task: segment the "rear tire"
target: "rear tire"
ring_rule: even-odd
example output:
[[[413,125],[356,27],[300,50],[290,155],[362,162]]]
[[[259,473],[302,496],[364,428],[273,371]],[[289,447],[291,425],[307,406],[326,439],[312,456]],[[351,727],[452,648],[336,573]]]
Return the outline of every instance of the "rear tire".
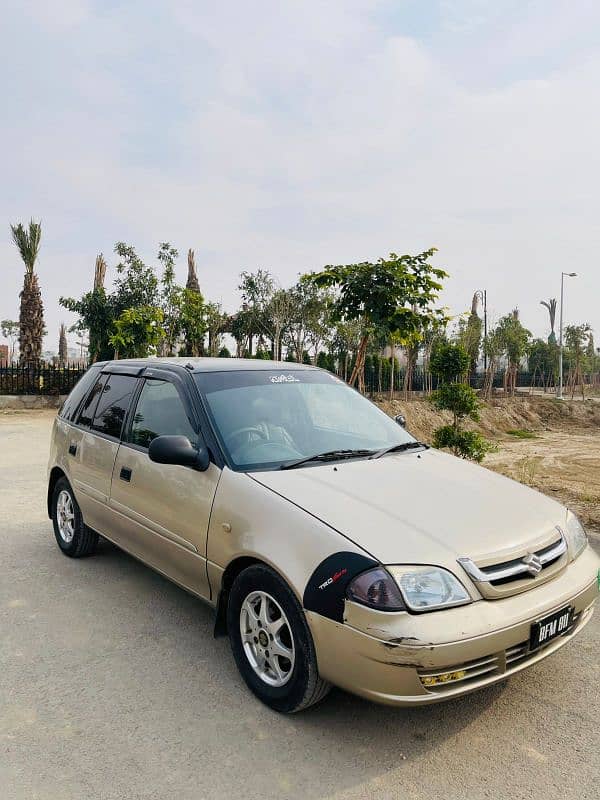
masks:
[[[293,713],[303,710],[323,699],[331,686],[319,676],[313,640],[301,606],[289,587],[275,571],[265,565],[257,564],[244,570],[236,577],[229,593],[227,612],[228,631],[233,654],[239,670],[247,685],[262,702],[278,712]]]
[[[67,479],[63,477],[57,481],[53,491],[51,508],[54,531],[57,543],[60,549],[65,555],[75,558],[83,557],[93,553],[98,542],[98,535],[84,524],[83,518],[72,489]]]

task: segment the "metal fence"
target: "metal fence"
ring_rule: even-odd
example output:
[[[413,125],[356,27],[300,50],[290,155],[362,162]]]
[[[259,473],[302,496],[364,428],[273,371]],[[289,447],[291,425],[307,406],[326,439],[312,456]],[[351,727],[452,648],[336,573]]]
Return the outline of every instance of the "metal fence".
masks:
[[[75,364],[55,365],[0,365],[0,394],[19,395],[63,395],[68,394],[88,368],[80,363]]]
[[[28,366],[0,364],[0,394],[25,395],[64,395],[69,393],[88,367],[80,362],[62,366],[45,364]],[[386,369],[367,365],[365,369],[365,394],[373,395],[390,393],[392,378],[388,363]],[[534,372],[520,371],[517,377],[517,388],[539,389],[550,392],[555,391],[555,376],[546,376],[538,371]],[[438,387],[438,380],[418,365],[413,372],[411,390],[415,392],[429,391]],[[404,387],[405,369],[401,368],[395,371],[393,382],[395,391],[402,391]],[[494,376],[493,387],[498,390],[504,386],[505,370],[498,370]],[[483,372],[477,372],[470,380],[471,386],[476,389],[482,388],[484,377]],[[585,376],[586,385],[600,386],[600,375]],[[569,383],[567,374],[565,376],[565,390]]]
[[[365,371],[365,392],[370,395],[390,393],[392,377],[389,369],[383,370],[366,366]],[[550,392],[555,391],[555,383],[554,376],[547,376],[538,371],[534,373],[526,371],[520,371],[517,376],[516,384],[518,388],[538,389]],[[433,390],[438,387],[438,379],[418,365],[413,371],[411,386],[411,391],[420,392]],[[405,368],[400,368],[393,376],[394,391],[403,391],[406,372]],[[493,389],[500,389],[504,387],[505,377],[505,370],[501,369],[494,374],[493,383]],[[486,375],[482,372],[478,372],[469,379],[470,385],[475,389],[481,389]]]

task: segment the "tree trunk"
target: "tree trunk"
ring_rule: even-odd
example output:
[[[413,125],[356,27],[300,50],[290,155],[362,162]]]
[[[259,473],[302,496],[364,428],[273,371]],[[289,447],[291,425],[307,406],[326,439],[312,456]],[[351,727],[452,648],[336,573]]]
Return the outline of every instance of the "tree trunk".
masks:
[[[43,305],[37,275],[33,272],[25,274],[23,289],[20,295],[20,332],[19,336],[20,344],[20,360],[22,364],[38,363],[41,359],[44,330]]]
[[[364,367],[368,341],[368,333],[362,336],[360,343],[354,368],[348,382],[350,386],[354,386],[358,380],[358,385],[359,391],[364,392]]]
[[[59,341],[58,354],[58,359],[59,365],[64,367],[67,361],[67,350],[66,327],[64,323],[60,327]]]

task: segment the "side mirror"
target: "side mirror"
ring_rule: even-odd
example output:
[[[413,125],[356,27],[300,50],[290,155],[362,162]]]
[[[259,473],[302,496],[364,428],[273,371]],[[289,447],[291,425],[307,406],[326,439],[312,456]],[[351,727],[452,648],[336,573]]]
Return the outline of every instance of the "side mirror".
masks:
[[[399,425],[404,428],[406,427],[406,419],[404,415],[403,414],[399,414],[394,417],[394,421]]]
[[[157,463],[188,466],[201,471],[207,471],[210,461],[208,451],[203,445],[197,449],[193,447],[190,441],[186,436],[176,435],[161,435],[151,441],[148,452],[150,460]]]

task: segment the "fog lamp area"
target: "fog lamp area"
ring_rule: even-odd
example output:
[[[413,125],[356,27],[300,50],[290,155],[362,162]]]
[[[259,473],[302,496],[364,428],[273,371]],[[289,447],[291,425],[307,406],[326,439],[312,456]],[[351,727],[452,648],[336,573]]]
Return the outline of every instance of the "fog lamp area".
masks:
[[[436,675],[428,676],[421,676],[421,681],[424,686],[433,686],[446,683],[452,681],[458,681],[464,679],[466,676],[466,670],[456,670]]]

